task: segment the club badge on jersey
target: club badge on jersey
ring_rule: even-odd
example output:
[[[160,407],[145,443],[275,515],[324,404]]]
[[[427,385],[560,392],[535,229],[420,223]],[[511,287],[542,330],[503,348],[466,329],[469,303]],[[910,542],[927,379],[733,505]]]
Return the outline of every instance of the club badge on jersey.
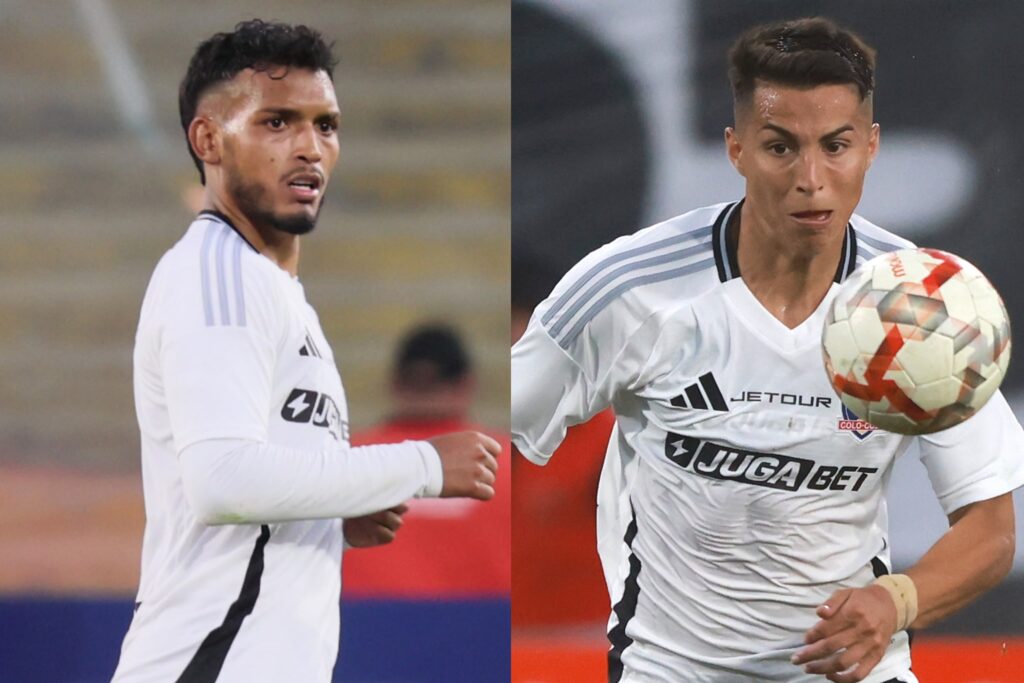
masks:
[[[842,415],[837,421],[837,431],[848,433],[860,441],[863,441],[876,431],[876,427],[870,423],[857,417],[845,404],[840,403]]]

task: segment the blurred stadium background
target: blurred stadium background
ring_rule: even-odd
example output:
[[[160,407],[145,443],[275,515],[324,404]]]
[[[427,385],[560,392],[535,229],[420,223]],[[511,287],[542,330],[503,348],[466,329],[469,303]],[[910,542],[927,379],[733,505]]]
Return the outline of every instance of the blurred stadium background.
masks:
[[[177,120],[177,87],[197,43],[251,17],[309,24],[336,41],[336,82],[342,114],[340,162],[317,231],[305,241],[301,276],[334,350],[349,398],[354,431],[384,417],[388,366],[397,337],[411,325],[428,319],[450,322],[467,336],[481,391],[472,417],[502,433],[508,429],[509,163],[509,6],[505,0],[222,2],[135,0],[7,0],[0,10],[0,418],[0,682],[92,683],[109,680],[131,612],[144,521],[131,381],[131,352],[139,307],[149,275],[160,255],[178,239],[190,222],[189,192],[196,178]],[[431,591],[399,597],[370,591],[344,600],[342,652],[336,674],[348,681],[507,680],[509,604],[506,583],[455,596]]]
[[[513,305],[537,301],[579,257],[613,238],[699,206],[740,197],[744,186],[726,159],[721,132],[732,120],[725,51],[742,29],[765,20],[825,14],[862,33],[880,51],[875,108],[882,130],[882,150],[869,175],[860,214],[921,244],[953,251],[978,265],[1002,292],[1013,321],[1024,321],[1024,272],[1019,266],[1024,195],[1024,137],[1018,128],[1024,93],[1016,84],[1024,67],[1018,29],[1024,24],[1024,5],[1010,0],[813,1],[809,0],[635,0],[512,0],[513,144]],[[530,466],[517,458],[513,538],[513,680],[541,682],[601,680],[605,667],[604,617],[580,612],[579,603],[597,600],[608,610],[594,551],[571,567],[546,562],[544,597],[527,578],[534,563],[518,551],[528,543],[543,547],[547,528],[521,510],[549,506],[551,489],[568,499],[582,487],[592,494],[594,481],[577,481],[587,465],[575,465],[557,485],[522,471]],[[1015,571],[1000,587],[940,626],[916,635],[913,651],[916,672],[926,683],[1024,682],[1024,532],[1019,532]],[[910,453],[896,464],[889,497],[893,556],[897,569],[913,563],[947,527],[916,454]],[[1024,417],[1024,360],[1012,362],[1004,390],[1020,417]],[[1018,530],[1024,528],[1024,493],[1017,491]],[[572,600],[552,610],[551,596],[570,595]]]

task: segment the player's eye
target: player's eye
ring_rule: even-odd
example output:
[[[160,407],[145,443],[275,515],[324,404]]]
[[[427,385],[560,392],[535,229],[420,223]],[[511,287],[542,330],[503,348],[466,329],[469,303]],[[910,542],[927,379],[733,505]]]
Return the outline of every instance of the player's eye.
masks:
[[[319,128],[321,132],[325,134],[329,134],[337,131],[338,127],[337,123],[330,121],[319,122]]]
[[[825,147],[827,151],[831,154],[837,154],[845,150],[848,146],[844,141],[835,140],[826,143]]]
[[[267,123],[268,127],[274,130],[279,130],[283,128],[285,123],[283,118],[279,117],[275,117],[268,120]]]
[[[772,143],[767,146],[768,151],[772,154],[777,156],[781,156],[785,154],[789,151],[789,147],[786,144],[779,142],[775,143]]]

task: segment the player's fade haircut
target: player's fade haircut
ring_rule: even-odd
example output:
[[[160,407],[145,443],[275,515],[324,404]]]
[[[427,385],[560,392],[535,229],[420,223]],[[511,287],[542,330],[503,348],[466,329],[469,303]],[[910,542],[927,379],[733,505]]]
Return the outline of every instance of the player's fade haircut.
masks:
[[[855,85],[863,102],[874,90],[875,49],[854,33],[823,17],[814,17],[766,24],[753,27],[738,38],[729,52],[729,75],[735,105],[748,104],[758,81],[800,88],[808,88],[824,85]]]
[[[179,113],[181,125],[185,132],[190,154],[199,172],[201,182],[206,185],[203,164],[188,141],[188,129],[196,113],[198,103],[203,94],[213,86],[231,79],[240,72],[249,68],[259,71],[266,71],[279,67],[292,67],[326,72],[333,82],[333,70],[337,63],[332,53],[333,43],[328,44],[319,32],[304,25],[291,25],[255,19],[238,23],[232,32],[218,32],[200,44],[192,57],[187,71],[179,87]]]

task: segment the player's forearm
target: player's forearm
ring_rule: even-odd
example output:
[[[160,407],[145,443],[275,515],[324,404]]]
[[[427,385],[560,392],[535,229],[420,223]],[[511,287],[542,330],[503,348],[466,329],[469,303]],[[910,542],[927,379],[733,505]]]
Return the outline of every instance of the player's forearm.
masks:
[[[917,590],[919,613],[912,626],[918,628],[927,627],[954,613],[999,583],[1011,569],[1015,545],[1013,504],[1009,493],[997,498],[972,504],[950,517],[955,520],[950,529],[925,555],[920,561],[905,573],[914,581]]]
[[[206,524],[265,523],[336,517],[356,517],[392,507],[414,497],[439,495],[443,477],[438,456],[429,444],[420,442],[318,451],[305,451],[245,440],[212,440],[189,446],[179,455],[184,493],[198,519]]]

